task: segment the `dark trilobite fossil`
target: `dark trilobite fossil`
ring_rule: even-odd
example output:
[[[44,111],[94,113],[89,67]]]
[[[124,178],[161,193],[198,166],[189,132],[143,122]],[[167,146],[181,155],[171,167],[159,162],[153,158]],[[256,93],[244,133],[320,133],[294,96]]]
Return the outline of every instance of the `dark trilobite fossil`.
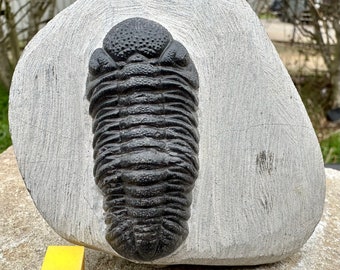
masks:
[[[90,59],[87,86],[87,97],[90,102],[89,111],[93,119],[94,174],[96,183],[104,195],[105,222],[107,226],[106,239],[116,252],[126,258],[141,261],[149,261],[169,255],[184,241],[188,233],[187,221],[190,216],[191,191],[198,174],[198,137],[196,112],[198,104],[197,92],[198,86],[198,75],[195,67],[183,45],[173,39],[170,33],[158,23],[141,18],[131,18],[114,26],[104,38],[103,47],[95,50]]]

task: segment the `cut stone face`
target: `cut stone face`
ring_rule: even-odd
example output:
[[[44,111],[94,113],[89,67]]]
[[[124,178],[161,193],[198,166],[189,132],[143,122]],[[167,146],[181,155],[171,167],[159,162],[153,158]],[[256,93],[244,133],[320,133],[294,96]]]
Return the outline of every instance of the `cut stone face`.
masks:
[[[119,256],[106,241],[103,202],[103,197],[94,180],[93,174],[92,123],[85,91],[89,60],[93,52],[102,46],[104,37],[113,26],[129,18],[138,17],[152,20],[166,28],[175,40],[184,45],[196,67],[199,77],[198,108],[199,156],[199,173],[192,193],[191,216],[188,222],[188,236],[181,246],[168,256],[152,261],[158,264],[252,265],[277,261],[294,253],[307,241],[321,217],[325,191],[323,162],[316,136],[296,89],[257,17],[245,1],[209,1],[209,5],[204,1],[113,0],[105,1],[80,0],[59,14],[30,42],[17,66],[11,87],[9,116],[13,143],[19,166],[26,185],[39,211],[53,229],[67,240],[104,251]]]

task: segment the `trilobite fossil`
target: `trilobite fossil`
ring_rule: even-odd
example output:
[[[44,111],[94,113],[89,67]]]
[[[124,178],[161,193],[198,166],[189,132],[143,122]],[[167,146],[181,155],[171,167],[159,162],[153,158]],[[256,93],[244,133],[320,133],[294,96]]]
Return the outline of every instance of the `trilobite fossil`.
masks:
[[[178,248],[188,235],[187,221],[190,216],[191,191],[198,174],[198,137],[196,112],[198,104],[197,92],[198,86],[198,75],[196,69],[185,48],[182,44],[174,40],[168,30],[156,22],[141,18],[132,18],[121,22],[113,27],[104,38],[103,47],[95,50],[90,59],[87,86],[87,97],[90,103],[89,112],[93,119],[94,177],[97,185],[103,193],[106,229],[106,239],[113,249],[125,258],[141,261],[151,261],[168,255]]]

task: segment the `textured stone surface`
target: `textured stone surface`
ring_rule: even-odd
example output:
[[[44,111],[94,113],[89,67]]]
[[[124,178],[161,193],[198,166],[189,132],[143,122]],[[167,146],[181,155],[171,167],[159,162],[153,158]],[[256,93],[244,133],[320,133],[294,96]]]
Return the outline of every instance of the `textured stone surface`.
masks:
[[[199,264],[232,265],[257,264],[277,261],[297,251],[309,238],[321,216],[324,197],[324,172],[321,154],[315,134],[297,91],[257,17],[245,1],[233,0],[224,1],[216,0],[211,1],[109,0],[105,1],[79,0],[52,20],[29,44],[16,68],[10,94],[10,120],[13,143],[22,175],[36,205],[48,223],[61,235],[69,240],[116,254],[105,240],[105,226],[102,204],[103,196],[95,185],[92,172],[93,166],[91,121],[85,96],[86,80],[90,55],[96,48],[100,47],[107,32],[116,24],[130,17],[144,17],[161,24],[187,49],[198,71],[200,80],[198,117],[200,138],[199,152],[200,170],[192,195],[191,217],[188,221],[189,233],[183,244],[171,255],[153,262],[157,264]]]
[[[12,148],[0,155],[0,251],[0,270],[31,270],[40,269],[47,246],[52,245],[68,245],[69,243],[62,239],[50,228],[37,211],[25,187],[19,172]],[[323,216],[313,235],[300,251],[286,260],[275,264],[256,267],[229,268],[225,267],[189,266],[178,266],[166,267],[161,269],[185,270],[221,269],[264,270],[285,270],[289,269],[300,270],[334,270],[340,267],[340,184],[340,172],[330,169],[326,169],[327,183],[326,203]],[[118,259],[104,253],[86,249],[86,270],[135,270],[160,269],[134,264],[122,259]]]

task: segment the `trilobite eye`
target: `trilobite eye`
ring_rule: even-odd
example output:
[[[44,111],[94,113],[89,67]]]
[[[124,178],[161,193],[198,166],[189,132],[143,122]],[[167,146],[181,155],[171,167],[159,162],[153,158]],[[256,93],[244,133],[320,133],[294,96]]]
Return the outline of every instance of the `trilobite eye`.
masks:
[[[175,64],[176,64],[183,67],[187,65],[188,65],[189,61],[189,55],[186,49],[182,46],[176,52],[174,59]]]
[[[163,65],[175,65],[183,67],[189,64],[190,58],[188,52],[184,46],[180,43],[176,41],[173,41],[172,43],[163,54],[159,62]]]
[[[93,53],[90,59],[89,66],[89,70],[92,75],[98,75],[113,71],[117,69],[117,65],[116,64],[112,59],[103,49],[99,48],[93,52]]]

